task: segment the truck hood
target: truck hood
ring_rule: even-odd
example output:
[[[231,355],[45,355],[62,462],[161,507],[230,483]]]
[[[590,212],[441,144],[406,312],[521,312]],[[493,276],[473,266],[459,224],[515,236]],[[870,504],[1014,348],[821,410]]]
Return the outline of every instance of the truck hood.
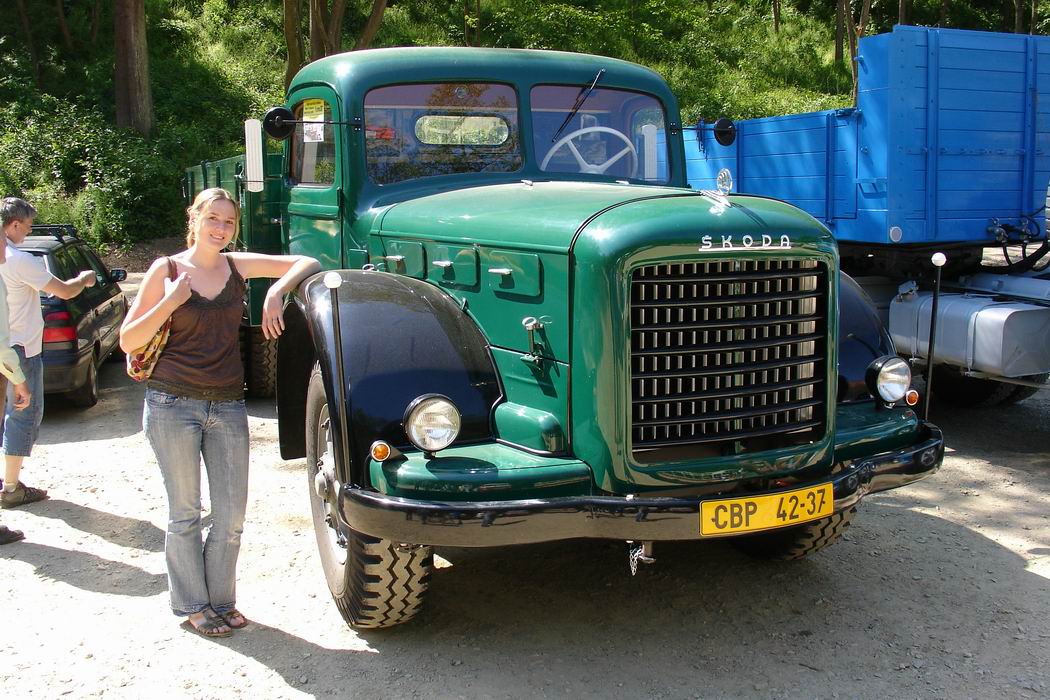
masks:
[[[595,222],[597,231],[605,228],[611,217],[601,215],[631,203],[670,199],[689,200],[687,205],[670,208],[686,215],[691,235],[699,249],[705,229],[711,228],[711,246],[741,245],[745,234],[752,235],[752,244],[762,245],[762,234],[769,234],[778,245],[781,233],[790,230],[793,244],[810,242],[822,233],[811,218],[794,208],[772,199],[733,196],[726,200],[708,193],[678,188],[601,183],[553,182],[525,182],[477,187],[436,194],[396,204],[384,212],[379,227],[382,234],[416,236],[447,241],[530,249],[543,252],[568,253],[577,234],[587,223]],[[721,233],[737,233],[736,239],[724,240]],[[641,210],[629,207],[635,213],[651,214],[648,208]],[[660,207],[662,213],[670,210],[666,207]]]

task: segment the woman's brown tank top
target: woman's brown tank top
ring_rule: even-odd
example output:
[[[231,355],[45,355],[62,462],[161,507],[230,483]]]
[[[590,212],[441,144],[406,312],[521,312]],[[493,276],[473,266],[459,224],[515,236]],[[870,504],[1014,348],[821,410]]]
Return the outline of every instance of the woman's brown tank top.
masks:
[[[147,383],[149,387],[183,397],[207,400],[229,400],[242,399],[244,379],[239,342],[239,333],[246,287],[233,262],[224,255],[230,269],[228,280],[221,292],[213,299],[204,298],[195,291],[171,316],[172,323],[169,338]]]

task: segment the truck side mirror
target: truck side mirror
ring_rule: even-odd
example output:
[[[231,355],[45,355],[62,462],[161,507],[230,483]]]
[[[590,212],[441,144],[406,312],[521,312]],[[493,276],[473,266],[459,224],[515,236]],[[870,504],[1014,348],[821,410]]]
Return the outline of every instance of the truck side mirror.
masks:
[[[262,127],[260,121],[256,119],[245,120],[245,165],[243,171],[243,187],[249,192],[261,192],[264,188],[263,151]]]
[[[714,122],[713,129],[713,133],[716,140],[721,146],[728,146],[734,143],[736,136],[736,127],[732,120],[723,116]]]
[[[262,122],[265,132],[272,138],[279,140],[285,140],[292,134],[295,128],[295,117],[292,111],[286,107],[282,106],[275,106],[266,111]]]

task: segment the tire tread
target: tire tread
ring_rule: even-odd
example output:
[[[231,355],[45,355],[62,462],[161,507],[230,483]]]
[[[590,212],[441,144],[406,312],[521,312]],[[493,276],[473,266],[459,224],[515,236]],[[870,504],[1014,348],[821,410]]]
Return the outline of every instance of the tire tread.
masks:
[[[408,621],[420,611],[428,585],[433,562],[432,547],[416,546],[406,551],[390,541],[351,531],[349,538],[346,594],[335,600],[344,616],[355,628],[385,628]]]
[[[734,544],[747,554],[760,558],[785,561],[800,559],[819,551],[837,542],[849,526],[856,511],[855,506],[832,514],[825,518],[793,527],[734,539]]]
[[[248,332],[249,343],[246,350],[247,358],[247,383],[248,395],[254,398],[269,398],[275,396],[276,392],[277,364],[277,340],[269,340],[265,338],[261,327],[251,327]]]

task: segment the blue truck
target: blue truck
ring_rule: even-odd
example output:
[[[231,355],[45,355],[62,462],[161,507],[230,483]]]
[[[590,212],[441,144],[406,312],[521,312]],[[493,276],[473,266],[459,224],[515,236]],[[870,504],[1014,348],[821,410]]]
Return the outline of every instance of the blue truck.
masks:
[[[729,145],[719,144],[709,128],[686,131],[687,178],[695,189],[714,189],[719,172],[729,170],[736,190],[789,201],[824,223],[838,239],[843,270],[855,277],[876,303],[899,351],[921,366],[927,363],[934,269],[930,254],[941,251],[948,257],[937,315],[933,392],[963,406],[1019,402],[1045,385],[1050,367],[1050,276],[1045,216],[1050,160],[1050,37],[899,26],[889,33],[865,38],[859,42],[857,100],[854,108],[737,121],[737,139]]]

